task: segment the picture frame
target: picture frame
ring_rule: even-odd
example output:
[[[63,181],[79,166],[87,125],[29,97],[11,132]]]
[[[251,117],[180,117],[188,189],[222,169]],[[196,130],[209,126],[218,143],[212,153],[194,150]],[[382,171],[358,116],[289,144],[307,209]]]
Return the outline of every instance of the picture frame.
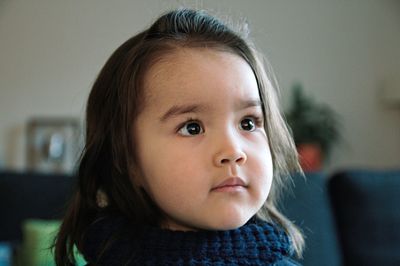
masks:
[[[78,152],[81,145],[80,129],[79,120],[76,118],[46,118],[36,117],[29,120],[27,124],[27,162],[28,170],[38,172],[61,173],[72,173],[78,160]]]

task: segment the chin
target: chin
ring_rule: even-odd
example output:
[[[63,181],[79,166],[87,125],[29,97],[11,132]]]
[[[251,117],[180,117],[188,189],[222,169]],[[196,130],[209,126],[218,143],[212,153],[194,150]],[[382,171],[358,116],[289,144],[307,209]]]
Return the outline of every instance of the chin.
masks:
[[[229,219],[225,218],[221,220],[218,224],[215,225],[214,230],[224,230],[222,231],[229,230],[233,230],[238,228],[244,225],[250,220],[252,216],[244,217],[238,217]]]

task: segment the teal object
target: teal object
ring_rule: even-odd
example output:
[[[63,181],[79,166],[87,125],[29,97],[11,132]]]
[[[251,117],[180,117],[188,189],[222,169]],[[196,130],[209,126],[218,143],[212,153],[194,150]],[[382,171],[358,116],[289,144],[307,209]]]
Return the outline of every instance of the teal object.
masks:
[[[4,242],[0,242],[0,266],[12,266],[12,250],[11,246],[8,243]]]

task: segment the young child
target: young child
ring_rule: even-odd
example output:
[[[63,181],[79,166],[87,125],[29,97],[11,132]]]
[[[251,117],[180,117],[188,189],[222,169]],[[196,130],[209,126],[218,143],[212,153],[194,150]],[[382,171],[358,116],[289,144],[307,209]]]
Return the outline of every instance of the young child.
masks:
[[[74,263],[73,248],[77,247],[90,265],[297,265],[290,258],[294,252],[301,256],[303,241],[300,231],[276,209],[276,201],[280,191],[293,171],[299,171],[295,147],[278,107],[277,92],[268,78],[260,56],[244,35],[235,32],[219,20],[202,11],[181,9],[164,14],[148,29],[131,38],[115,51],[98,76],[88,99],[86,119],[86,144],[80,163],[77,188],[56,240],[55,254],[57,265],[70,265]]]

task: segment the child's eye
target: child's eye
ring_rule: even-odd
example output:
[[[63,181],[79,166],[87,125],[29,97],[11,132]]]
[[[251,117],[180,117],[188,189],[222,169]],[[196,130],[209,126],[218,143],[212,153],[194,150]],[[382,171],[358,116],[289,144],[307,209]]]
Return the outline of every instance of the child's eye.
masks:
[[[241,120],[240,125],[240,129],[247,131],[251,131],[250,132],[255,130],[258,125],[259,127],[261,123],[257,118],[251,117],[245,117],[245,118]]]
[[[192,136],[200,134],[204,132],[203,128],[202,127],[199,122],[193,121],[188,121],[190,122],[186,122],[178,131],[178,133],[184,136]]]

